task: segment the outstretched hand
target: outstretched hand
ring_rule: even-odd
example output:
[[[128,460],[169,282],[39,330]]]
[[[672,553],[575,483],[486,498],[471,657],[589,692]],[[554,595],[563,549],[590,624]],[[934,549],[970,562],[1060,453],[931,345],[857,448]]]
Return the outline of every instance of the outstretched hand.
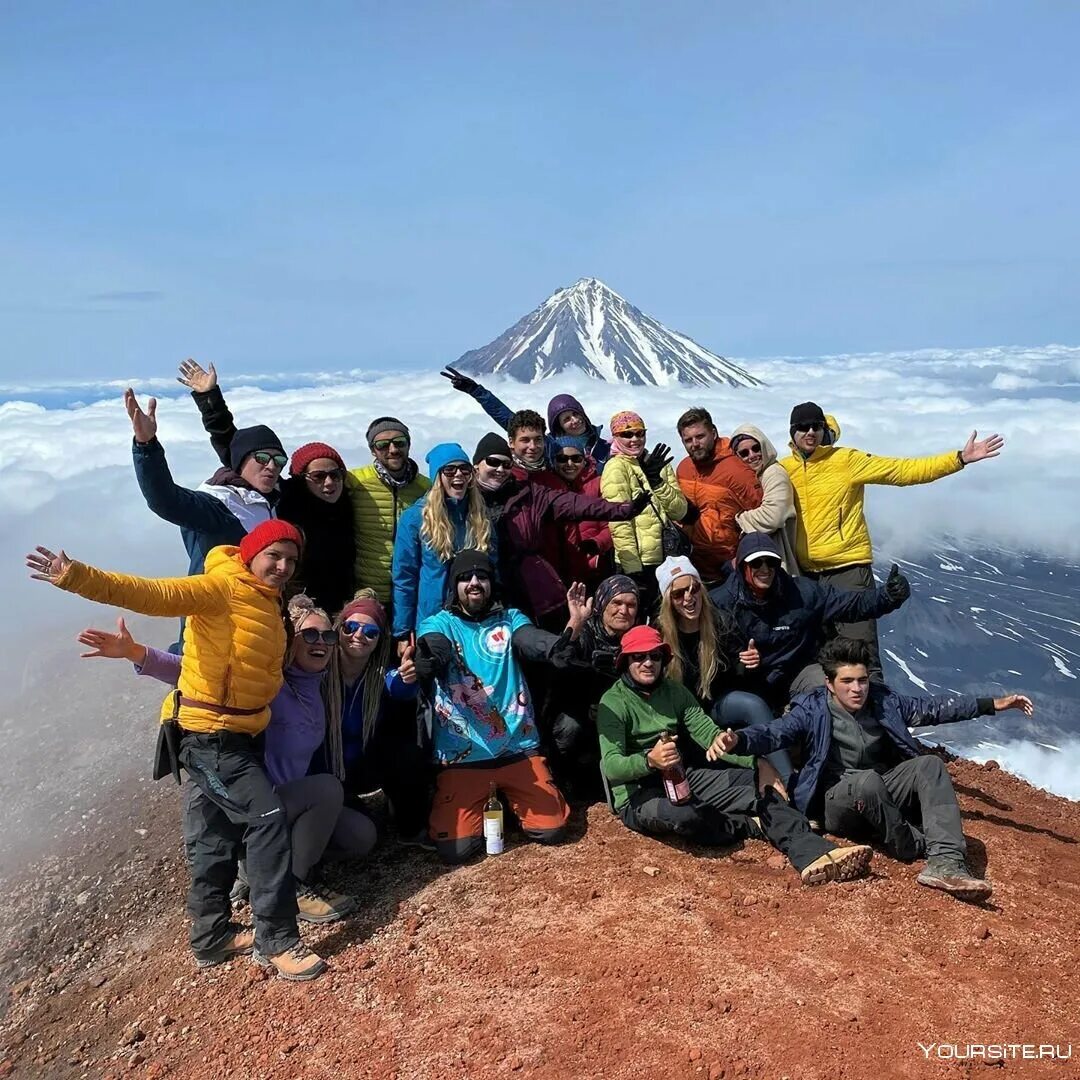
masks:
[[[177,381],[197,393],[207,393],[218,385],[216,369],[212,362],[209,366],[209,370],[203,369],[199,363],[190,358],[179,364],[179,373]]]
[[[1011,694],[1003,697],[994,699],[994,705],[995,713],[1010,710],[1019,710],[1029,717],[1033,716],[1034,706],[1030,698],[1020,694]]]
[[[581,629],[592,615],[593,611],[593,599],[587,597],[585,584],[576,581],[569,587],[566,597],[569,614],[568,628],[572,630],[572,636],[576,638]]]
[[[34,551],[26,555],[26,565],[31,571],[31,579],[46,581],[55,584],[66,571],[71,564],[71,560],[62,549],[58,555],[43,546],[37,546]]]
[[[142,663],[146,656],[146,647],[135,641],[126,626],[123,616],[117,618],[117,632],[113,633],[108,631],[92,628],[82,631],[77,638],[80,644],[89,647],[92,651],[79,654],[82,658],[101,658],[128,659],[135,663]]]
[[[644,457],[641,462],[641,467],[649,483],[654,486],[660,482],[664,468],[671,464],[673,457],[669,446],[663,443],[657,443]]]
[[[462,392],[469,393],[476,389],[478,385],[477,381],[459,372],[448,365],[444,370],[440,372],[440,376],[449,379],[454,389]]]
[[[157,404],[156,398],[150,396],[145,413],[137,401],[133,389],[129,387],[124,392],[124,404],[132,424],[135,440],[138,444],[145,444],[156,438],[157,430],[156,410]]]
[[[977,431],[973,431],[961,452],[961,458],[966,465],[981,460],[998,456],[1005,441],[1003,437],[995,433],[985,439],[977,441]]]
[[[738,737],[730,728],[717,735],[706,751],[706,759],[711,762],[718,760],[722,755],[733,753],[737,747]]]

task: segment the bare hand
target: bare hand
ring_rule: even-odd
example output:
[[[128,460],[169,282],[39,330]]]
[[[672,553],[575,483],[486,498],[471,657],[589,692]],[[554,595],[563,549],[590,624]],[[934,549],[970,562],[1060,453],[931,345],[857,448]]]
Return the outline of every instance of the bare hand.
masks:
[[[124,393],[124,404],[132,424],[135,440],[138,444],[145,444],[156,437],[157,431],[156,411],[157,403],[156,398],[150,396],[147,409],[145,413],[138,403],[133,390],[129,386]]]
[[[666,739],[660,739],[647,754],[647,761],[654,769],[661,770],[674,766],[680,761],[680,755],[676,745],[677,736],[673,735]]]
[[[126,659],[140,665],[146,658],[146,646],[135,642],[127,628],[123,616],[117,619],[117,633],[90,628],[81,632],[76,639],[93,651],[80,654],[81,658],[103,658]]]
[[[1032,717],[1034,709],[1033,702],[1026,696],[1019,694],[1011,694],[1003,697],[994,699],[994,705],[995,713],[1010,710],[1022,710],[1026,716]]]
[[[411,685],[415,683],[417,677],[415,663],[415,645],[408,643],[400,658],[398,673],[403,682],[407,685]]]
[[[211,363],[208,371],[202,368],[199,363],[190,358],[179,364],[179,374],[177,381],[190,388],[193,392],[202,393],[208,392],[217,386],[218,381],[215,366]]]
[[[71,564],[71,560],[62,549],[58,555],[44,547],[38,546],[35,551],[26,555],[26,565],[31,571],[31,579],[46,581],[55,584],[66,571]]]
[[[773,765],[767,760],[762,758],[757,760],[757,766],[758,788],[759,794],[764,795],[767,788],[773,787],[783,800],[788,801],[788,794],[780,775]]]
[[[1004,438],[996,433],[981,441],[977,441],[977,431],[973,431],[961,453],[961,457],[966,465],[977,461],[998,456],[1004,444]]]
[[[706,757],[708,761],[717,761],[722,755],[733,753],[737,747],[738,737],[730,728],[716,736],[712,743],[706,751]]]
[[[572,629],[574,638],[591,616],[593,611],[593,599],[586,596],[586,586],[582,583],[576,582],[571,585],[566,595],[567,604],[569,612],[568,628]]]
[[[745,668],[750,669],[757,668],[760,664],[760,654],[753,639],[750,639],[747,648],[738,654],[739,660]]]

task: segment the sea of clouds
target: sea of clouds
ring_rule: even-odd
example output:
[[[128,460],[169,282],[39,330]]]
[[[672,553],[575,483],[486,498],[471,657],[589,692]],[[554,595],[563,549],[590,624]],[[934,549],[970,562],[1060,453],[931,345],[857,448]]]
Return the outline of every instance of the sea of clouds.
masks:
[[[767,385],[753,388],[634,387],[601,383],[582,375],[534,386],[493,379],[487,384],[512,407],[543,411],[554,392],[575,392],[597,424],[628,407],[640,412],[649,427],[649,443],[667,441],[681,458],[674,419],[690,405],[705,404],[723,433],[746,421],[760,425],[784,454],[790,407],[814,399],[841,422],[843,444],[879,453],[910,456],[958,449],[972,431],[1002,433],[1008,442],[1001,456],[931,485],[906,490],[879,488],[868,493],[868,511],[877,544],[895,554],[918,553],[943,533],[1075,558],[1080,552],[1080,505],[1076,448],[1080,440],[1080,347],[1044,346],[737,361]],[[38,543],[108,568],[155,575],[182,574],[188,561],[176,529],[147,512],[131,471],[131,428],[120,399],[126,380],[62,385],[0,384],[0,558],[8,568],[8,629],[0,632],[0,708],[43,678],[37,634],[64,635],[114,616],[93,605],[27,579],[21,556]],[[470,449],[493,425],[472,399],[455,391],[436,371],[287,373],[231,378],[227,366],[220,368],[221,383],[239,426],[265,422],[274,427],[288,450],[313,439],[334,444],[351,467],[370,460],[363,433],[374,416],[398,415],[412,430],[414,457],[420,462],[433,443],[453,439]],[[194,488],[214,471],[216,464],[192,401],[167,365],[131,380],[144,406],[150,393],[158,396],[159,435],[177,482]],[[79,666],[73,661],[62,673],[66,692],[78,692]]]

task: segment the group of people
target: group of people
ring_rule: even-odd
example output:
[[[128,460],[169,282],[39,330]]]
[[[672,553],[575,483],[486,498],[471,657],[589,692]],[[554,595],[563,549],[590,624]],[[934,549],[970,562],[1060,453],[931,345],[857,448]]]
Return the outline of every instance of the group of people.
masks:
[[[194,489],[176,483],[157,435],[156,402],[125,393],[137,483],[150,510],[179,527],[188,556],[187,577],[147,579],[96,569],[40,546],[26,558],[33,577],[117,609],[182,618],[181,641],[168,653],[135,641],[121,618],[115,631],[85,630],[86,656],[128,659],[138,675],[166,682],[155,775],[186,773],[182,802],[192,951],[202,967],[247,954],[288,980],[312,980],[326,964],[300,940],[298,922],[329,922],[351,914],[357,902],[322,885],[321,869],[329,859],[362,859],[378,839],[364,796],[383,790],[398,842],[435,850],[448,864],[469,860],[483,849],[483,811],[493,789],[505,800],[528,840],[549,845],[564,839],[571,803],[603,799],[631,830],[710,845],[762,838],[783,852],[806,885],[866,875],[876,843],[899,860],[926,859],[918,882],[973,901],[990,896],[991,883],[969,870],[956,797],[940,757],[925,753],[908,729],[1033,706],[1026,696],[905,698],[882,684],[875,623],[907,601],[911,587],[897,566],[878,584],[862,502],[866,484],[925,484],[997,455],[1004,441],[997,435],[930,457],[883,457],[839,446],[840,426],[813,401],[793,407],[785,458],[759,427],[742,423],[723,436],[704,407],[689,408],[675,428],[687,455],[678,465],[635,410],[617,412],[604,433],[572,395],[552,397],[546,413],[511,409],[478,383],[450,367],[441,373],[497,424],[470,452],[456,442],[438,443],[416,464],[408,425],[397,417],[377,416],[365,428],[371,463],[350,468],[333,445],[311,441],[288,454],[271,426],[236,427],[213,369],[188,361],[180,366],[221,467]],[[234,902],[249,901],[253,930],[234,921]]]

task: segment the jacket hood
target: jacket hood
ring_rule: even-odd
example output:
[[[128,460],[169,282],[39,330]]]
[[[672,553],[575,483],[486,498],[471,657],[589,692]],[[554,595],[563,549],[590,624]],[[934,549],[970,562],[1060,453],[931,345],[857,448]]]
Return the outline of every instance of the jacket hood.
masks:
[[[839,443],[841,434],[841,427],[833,414],[826,414],[826,434],[830,437],[821,445],[826,446],[834,446]],[[794,453],[799,453],[792,437],[788,444]]]
[[[223,545],[212,548],[207,554],[204,566],[204,574],[233,578],[253,588],[265,596],[277,599],[280,595],[280,590],[266,584],[256,577],[242,561],[239,546]]]
[[[731,437],[730,444],[733,448],[738,435],[746,435],[757,441],[762,449],[762,472],[777,461],[777,451],[770,439],[757,427],[751,424],[745,424],[736,428]]]
[[[592,426],[589,418],[578,399],[568,394],[554,396],[549,402],[547,412],[549,432],[553,435],[562,434],[561,429],[557,427],[557,417],[561,412],[572,409],[582,413],[585,417],[587,426]]]

